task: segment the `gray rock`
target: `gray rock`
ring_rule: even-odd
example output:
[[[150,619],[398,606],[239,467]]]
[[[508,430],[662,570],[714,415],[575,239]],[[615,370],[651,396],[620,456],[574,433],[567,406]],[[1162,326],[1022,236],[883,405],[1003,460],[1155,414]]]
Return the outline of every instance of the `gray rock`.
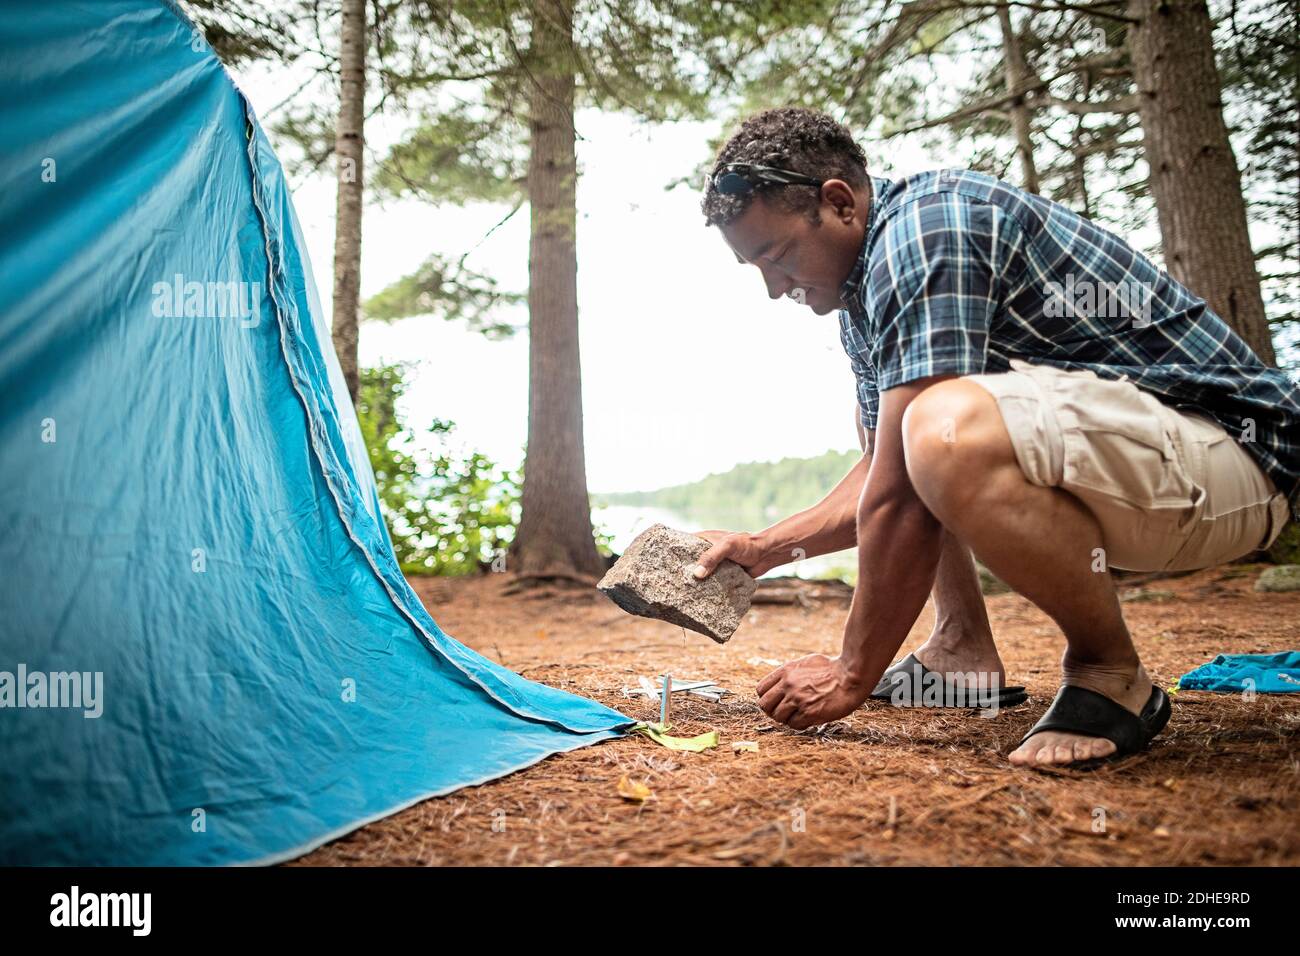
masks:
[[[1300,565],[1291,565],[1281,565],[1269,568],[1263,572],[1257,580],[1255,586],[1255,591],[1272,592],[1300,591]]]
[[[739,626],[749,607],[757,583],[741,566],[725,559],[707,579],[696,580],[692,572],[701,555],[711,547],[710,542],[694,535],[672,529],[660,523],[653,525],[637,536],[597,585],[598,589],[629,613],[673,623],[705,635],[719,643],[725,643]]]

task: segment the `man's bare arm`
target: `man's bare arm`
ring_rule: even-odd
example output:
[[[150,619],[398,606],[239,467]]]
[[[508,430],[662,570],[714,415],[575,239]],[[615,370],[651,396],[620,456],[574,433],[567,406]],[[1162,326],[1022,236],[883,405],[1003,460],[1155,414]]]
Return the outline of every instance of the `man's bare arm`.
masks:
[[[856,686],[873,688],[918,617],[933,586],[942,549],[943,528],[918,496],[907,473],[902,422],[908,404],[930,385],[953,376],[943,374],[890,389],[882,394],[879,441],[870,477],[857,508],[858,581],[846,623],[840,658]]]
[[[841,654],[833,658],[816,653],[786,664],[765,677],[757,687],[762,709],[775,720],[799,730],[840,718],[858,707],[868,696],[919,615],[935,579],[944,530],[918,496],[907,473],[901,420],[908,405],[926,386],[953,376],[944,374],[896,387],[882,394],[879,428],[870,473],[856,511],[859,575],[846,624]]]
[[[738,562],[754,577],[797,559],[819,556],[854,547],[857,543],[856,532],[858,504],[871,466],[870,450],[875,432],[863,430],[859,419],[858,428],[864,454],[832,490],[816,504],[753,534],[710,531],[698,533],[714,542],[714,546],[701,557],[699,563],[704,569],[702,576],[711,573],[724,557]]]

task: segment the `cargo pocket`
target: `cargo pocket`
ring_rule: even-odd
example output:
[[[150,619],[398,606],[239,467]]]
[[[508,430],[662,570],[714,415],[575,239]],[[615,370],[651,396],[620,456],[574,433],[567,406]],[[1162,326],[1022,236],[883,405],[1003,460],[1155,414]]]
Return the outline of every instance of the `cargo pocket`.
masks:
[[[1205,497],[1204,489],[1195,482],[1191,450],[1181,446],[1173,411],[1129,382],[1103,379],[1088,370],[1059,374],[1053,384],[1064,443],[1063,487],[1119,501],[1141,512],[1154,530],[1181,532],[1193,521]]]
[[[1211,567],[1231,561],[1271,544],[1277,523],[1277,500],[1281,497],[1231,435],[1207,418],[1190,416],[1191,425],[1184,427],[1187,444],[1199,458],[1200,468],[1192,473],[1199,486],[1214,481],[1214,487],[1187,538],[1165,570],[1188,570]]]

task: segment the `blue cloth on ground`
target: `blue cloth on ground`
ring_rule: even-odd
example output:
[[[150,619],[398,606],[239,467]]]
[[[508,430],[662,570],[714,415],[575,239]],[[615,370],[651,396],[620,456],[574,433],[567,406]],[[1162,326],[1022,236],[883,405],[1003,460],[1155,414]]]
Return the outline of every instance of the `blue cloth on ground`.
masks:
[[[1274,654],[1219,655],[1212,661],[1202,665],[1182,676],[1178,683],[1179,689],[1215,691],[1229,693],[1242,693],[1250,680],[1253,691],[1264,693],[1292,693],[1300,691],[1300,652],[1288,651]]]
[[[634,721],[604,705],[523,679],[463,646],[438,627],[402,576],[378,510],[375,483],[323,316],[283,172],[248,103],[196,30],[169,0],[9,0],[0,14],[0,511],[0,864],[222,864],[284,860],[423,798],[497,778],[553,754],[621,735]]]

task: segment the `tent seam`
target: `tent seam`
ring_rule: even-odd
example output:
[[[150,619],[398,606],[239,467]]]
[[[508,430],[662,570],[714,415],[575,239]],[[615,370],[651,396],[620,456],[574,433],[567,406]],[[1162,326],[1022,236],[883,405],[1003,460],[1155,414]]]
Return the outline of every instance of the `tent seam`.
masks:
[[[314,458],[335,504],[337,515],[349,538],[362,554],[375,576],[384,588],[394,606],[422,637],[426,645],[455,667],[501,706],[524,718],[556,726],[574,734],[587,734],[627,728],[636,722],[629,720],[602,727],[586,728],[574,727],[560,720],[532,713],[523,706],[505,700],[483,681],[439,646],[396,593],[385,576],[376,565],[370,551],[358,537],[344,507],[341,494],[326,464],[318,442],[317,429],[319,425],[305,396],[294,363],[289,359],[288,326],[278,294],[283,277],[282,265],[272,248],[268,218],[263,205],[263,184],[256,168],[255,156],[256,140],[252,133],[256,128],[256,121],[251,106],[243,92],[236,86],[235,91],[240,98],[247,126],[248,145],[245,151],[248,159],[253,201],[263,236],[269,277],[268,294],[271,299],[279,333],[281,354],[291,382],[308,422],[308,434]]]

